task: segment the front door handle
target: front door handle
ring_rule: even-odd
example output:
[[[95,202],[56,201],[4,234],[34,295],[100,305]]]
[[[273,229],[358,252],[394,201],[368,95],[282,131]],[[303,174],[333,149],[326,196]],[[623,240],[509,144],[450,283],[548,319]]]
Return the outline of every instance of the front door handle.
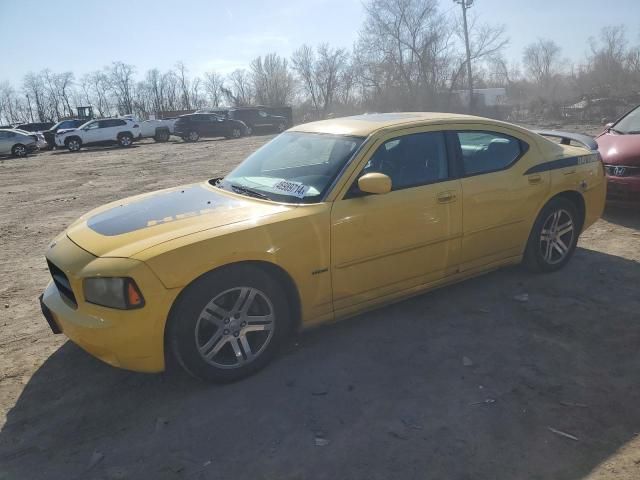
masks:
[[[528,180],[529,184],[533,185],[540,184],[542,181],[542,177],[539,175],[530,175],[528,178]]]
[[[454,191],[443,191],[445,192],[440,192],[437,196],[438,202],[441,203],[450,203],[455,201],[456,199],[456,195]]]

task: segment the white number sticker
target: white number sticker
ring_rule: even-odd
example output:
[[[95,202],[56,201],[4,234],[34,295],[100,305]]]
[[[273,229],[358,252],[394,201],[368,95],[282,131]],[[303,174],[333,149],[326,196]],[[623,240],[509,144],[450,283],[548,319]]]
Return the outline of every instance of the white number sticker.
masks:
[[[275,184],[272,188],[278,192],[281,192],[287,195],[294,196],[298,198],[303,198],[308,191],[310,187],[298,182],[295,182],[282,180]]]

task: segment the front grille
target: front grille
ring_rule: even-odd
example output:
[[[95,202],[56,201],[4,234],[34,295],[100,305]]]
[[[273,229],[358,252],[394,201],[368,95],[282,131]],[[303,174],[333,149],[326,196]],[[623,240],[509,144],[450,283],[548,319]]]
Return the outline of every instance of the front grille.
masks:
[[[611,165],[605,165],[607,175],[615,177],[624,177],[635,176],[640,175],[640,167],[633,166]]]
[[[77,307],[77,302],[69,281],[65,273],[58,267],[48,260],[47,259],[47,263],[54,283],[61,294],[64,297],[75,307]]]

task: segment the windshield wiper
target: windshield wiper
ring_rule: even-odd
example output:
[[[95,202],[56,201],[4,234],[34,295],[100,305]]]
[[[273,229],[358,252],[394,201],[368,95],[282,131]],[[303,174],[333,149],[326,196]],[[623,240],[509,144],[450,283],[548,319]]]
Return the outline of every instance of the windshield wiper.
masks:
[[[610,127],[609,130],[610,131],[611,131],[618,134],[623,135],[627,133],[628,132],[623,132],[615,129],[615,128]]]
[[[258,191],[239,185],[231,184],[231,188],[237,193],[239,193],[256,198],[264,199],[266,200],[270,200],[270,197]]]

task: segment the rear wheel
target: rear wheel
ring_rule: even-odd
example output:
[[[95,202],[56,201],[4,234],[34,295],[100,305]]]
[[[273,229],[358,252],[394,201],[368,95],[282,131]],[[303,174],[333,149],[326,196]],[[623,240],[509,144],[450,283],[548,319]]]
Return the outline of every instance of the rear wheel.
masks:
[[[22,144],[17,144],[13,146],[12,151],[12,155],[15,157],[23,157],[27,156],[27,147]]]
[[[529,269],[539,272],[552,272],[560,269],[566,265],[575,251],[580,231],[581,222],[575,204],[564,198],[554,198],[544,207],[537,218],[530,235],[524,257],[524,262]]]
[[[289,307],[284,292],[280,285],[260,268],[252,266],[233,266],[209,273],[187,288],[171,311],[167,332],[168,343],[178,363],[191,374],[204,380],[218,382],[231,382],[247,376],[264,367],[273,357],[289,329]]]
[[[130,134],[124,133],[126,134],[121,134],[118,138],[118,142],[119,146],[124,147],[130,147],[133,143],[133,138]]]
[[[197,131],[190,131],[184,139],[186,141],[192,142],[196,142],[199,140],[200,136]]]
[[[284,132],[286,129],[286,125],[283,123],[281,123],[277,125],[277,131],[280,133]]]
[[[236,139],[241,137],[242,136],[242,132],[240,128],[241,127],[233,127],[230,133],[230,138],[232,138]]]
[[[82,146],[82,144],[81,140],[77,137],[72,137],[65,140],[65,145],[69,151],[74,152],[76,152],[80,150]]]

